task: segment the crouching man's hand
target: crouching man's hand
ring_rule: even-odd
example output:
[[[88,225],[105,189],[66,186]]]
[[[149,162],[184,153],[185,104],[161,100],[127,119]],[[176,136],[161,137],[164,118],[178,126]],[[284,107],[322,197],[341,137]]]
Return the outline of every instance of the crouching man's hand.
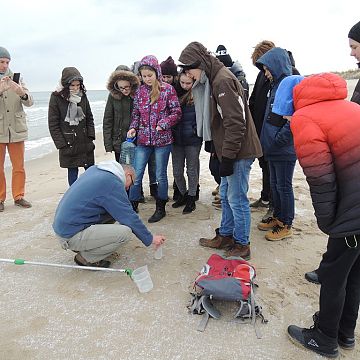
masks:
[[[154,247],[156,249],[164,243],[166,239],[165,236],[161,235],[154,235],[153,237],[152,244]]]

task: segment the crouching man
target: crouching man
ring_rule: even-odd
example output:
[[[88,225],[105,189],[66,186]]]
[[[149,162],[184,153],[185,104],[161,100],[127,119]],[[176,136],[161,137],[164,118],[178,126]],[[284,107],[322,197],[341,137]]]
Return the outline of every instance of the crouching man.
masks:
[[[135,173],[133,168],[127,165],[121,165],[114,160],[103,162],[89,169],[66,191],[57,208],[53,224],[53,228],[58,237],[63,248],[72,250],[77,253],[74,260],[78,265],[85,266],[110,267],[110,261],[103,260],[116,251],[120,245],[130,240],[133,232],[146,246],[154,245],[155,249],[164,243],[165,237],[161,235],[152,235],[134,211],[128,198],[127,191],[133,183],[135,178]],[[111,223],[111,217],[119,223]]]

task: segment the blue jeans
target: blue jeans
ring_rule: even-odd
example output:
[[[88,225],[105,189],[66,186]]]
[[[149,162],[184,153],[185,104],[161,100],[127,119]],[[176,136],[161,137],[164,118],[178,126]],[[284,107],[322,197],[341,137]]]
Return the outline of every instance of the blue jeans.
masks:
[[[249,201],[247,196],[250,170],[254,159],[241,159],[234,162],[234,172],[231,176],[221,177],[220,192],[222,207],[222,216],[219,230],[219,234],[223,236],[233,236],[234,242],[243,245],[248,245],[249,243],[250,226],[251,220]]]
[[[156,178],[158,182],[157,198],[161,200],[168,200],[168,188],[167,167],[172,146],[171,144],[162,147],[146,146],[138,145],[135,150],[135,162],[134,166],[136,174],[134,185],[130,187],[129,194],[129,201],[139,201],[141,194],[141,189],[142,181],[145,169],[150,157],[154,152],[155,156],[155,160]]]
[[[75,168],[68,168],[68,181],[70,187],[77,179],[78,177],[78,167],[73,167]],[[92,165],[84,167],[85,171],[86,170]]]
[[[272,198],[274,209],[273,216],[279,220],[286,225],[292,225],[294,217],[294,196],[292,184],[292,180],[296,161],[272,161],[268,161],[270,173],[270,182]]]
[[[148,167],[149,185],[155,184],[157,183],[156,174],[156,173],[155,154],[153,152],[150,157],[147,165]]]

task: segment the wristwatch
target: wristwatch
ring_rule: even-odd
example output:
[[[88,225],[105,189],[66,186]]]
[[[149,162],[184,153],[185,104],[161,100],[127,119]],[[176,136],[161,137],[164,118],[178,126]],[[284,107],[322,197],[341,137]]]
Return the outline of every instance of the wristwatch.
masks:
[[[28,95],[26,92],[25,95],[21,96],[20,95],[21,100],[25,101],[28,100]]]

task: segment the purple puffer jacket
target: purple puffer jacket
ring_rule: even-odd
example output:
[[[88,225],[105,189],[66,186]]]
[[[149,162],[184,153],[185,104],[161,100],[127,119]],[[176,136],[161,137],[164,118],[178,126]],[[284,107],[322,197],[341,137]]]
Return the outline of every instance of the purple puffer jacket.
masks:
[[[170,85],[161,81],[162,76],[160,67],[155,56],[150,55],[145,57],[141,61],[140,66],[145,65],[150,66],[156,70],[157,76],[161,86],[160,97],[154,104],[150,104],[150,97],[151,87],[142,84],[135,94],[132,116],[132,120],[129,129],[134,128],[137,132],[137,144],[144,146],[152,146],[159,147],[168,145],[174,142],[171,129],[181,118],[181,109],[175,89]],[[157,125],[161,127],[161,131],[156,130]]]

